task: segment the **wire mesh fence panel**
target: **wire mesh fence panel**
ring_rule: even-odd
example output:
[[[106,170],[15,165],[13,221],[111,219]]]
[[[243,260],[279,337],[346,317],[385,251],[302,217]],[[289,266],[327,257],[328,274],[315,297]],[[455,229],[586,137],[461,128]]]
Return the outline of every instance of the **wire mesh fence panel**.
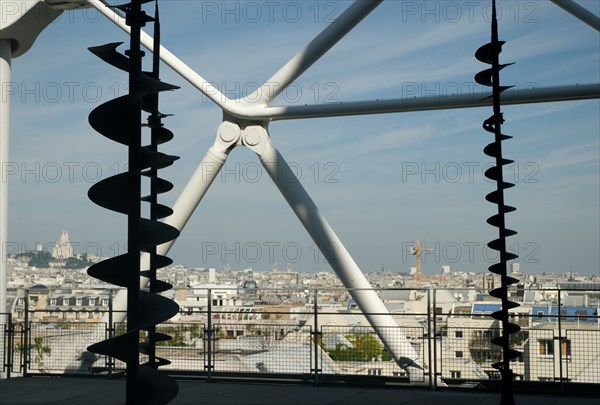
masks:
[[[229,372],[275,374],[309,374],[313,368],[313,350],[311,338],[311,328],[306,325],[301,326],[289,323],[262,323],[258,322],[232,323],[231,322],[215,324],[215,337],[212,356],[214,372]]]
[[[528,336],[522,346],[523,356],[523,375],[522,379],[526,381],[554,381],[559,378],[558,369],[557,343],[558,341],[554,329],[527,329]]]
[[[171,340],[162,341],[156,342],[156,356],[166,359],[172,363],[160,368],[163,370],[171,370],[191,372],[203,372],[205,360],[205,347],[204,343],[205,327],[204,323],[170,323],[166,324],[160,324],[155,327],[157,332],[166,334],[171,336]],[[142,334],[141,338],[144,339],[146,335]]]
[[[502,331],[498,328],[476,328],[454,327],[446,327],[441,329],[440,336],[436,343],[441,366],[441,379],[449,379],[478,380],[491,378],[496,379],[501,378],[492,364],[500,360],[502,355],[501,348],[491,343],[492,339],[499,336]]]
[[[127,323],[125,322],[115,322],[113,325],[114,331],[113,329],[114,336],[118,336],[123,334],[126,333],[127,329]],[[112,366],[114,371],[125,371],[126,367],[126,363],[118,359],[114,358],[113,360],[112,358]]]
[[[25,344],[25,324],[21,322],[13,323],[12,328],[12,342],[13,346],[12,353],[12,365],[11,376],[19,376],[23,375],[24,371],[25,354],[24,350]]]
[[[491,366],[501,359],[501,349],[490,341],[500,335],[500,327],[488,314],[498,304],[486,302],[451,301],[462,293],[453,295],[438,291],[428,295],[418,291],[398,289],[379,291],[398,326],[373,329],[369,321],[374,314],[363,314],[345,289],[291,291],[280,289],[256,290],[246,287],[240,296],[249,298],[241,305],[222,292],[213,290],[203,295],[194,290],[198,297],[181,315],[178,322],[168,322],[157,326],[157,331],[172,336],[171,340],[157,342],[155,355],[172,362],[160,369],[175,373],[202,374],[211,379],[211,372],[220,373],[219,377],[234,377],[236,373],[248,378],[294,378],[298,376],[317,379],[331,375],[336,379],[377,381],[372,377],[389,378],[433,383],[433,371],[448,384],[500,378],[499,372]],[[510,317],[523,328],[510,337],[511,346],[523,354],[510,364],[516,379],[531,381],[571,383],[600,384],[600,334],[596,305],[576,306],[579,301],[567,305],[523,306]],[[117,335],[127,332],[127,322],[115,323],[112,331],[106,324],[94,322],[87,311],[54,311],[41,320],[42,311],[24,312],[38,315],[29,317],[29,327],[22,321],[14,322],[9,329],[0,325],[1,372],[10,368],[11,376],[34,374],[91,373],[109,370],[118,372],[126,370],[123,362],[103,356],[87,358],[86,346],[106,339],[111,331]],[[412,359],[423,368],[423,373],[397,366],[386,346]],[[541,291],[538,298],[559,299],[558,291]],[[140,354],[140,364],[148,360],[148,355]],[[140,341],[147,340],[147,332],[141,331]]]
[[[156,342],[155,356],[171,361],[171,363],[161,367],[161,370],[181,371],[190,372],[203,372],[205,360],[205,324],[201,323],[165,323],[156,325],[156,332],[166,334],[172,337],[170,340],[160,341]],[[115,336],[121,335],[127,332],[127,322],[114,323],[114,330]],[[118,359],[114,359],[114,370],[119,371],[125,370],[126,364],[122,361]],[[140,342],[147,341],[148,335],[146,331],[140,331]],[[140,354],[139,359],[140,365],[148,361],[148,356],[144,354]]]
[[[376,376],[399,377],[407,376],[407,372],[397,365],[392,354],[384,345],[379,337],[371,327],[360,325],[353,326],[323,325],[321,329],[320,343],[321,353],[321,369],[323,374],[366,375]],[[424,355],[424,341],[423,328],[399,328],[387,327],[382,333],[386,334],[395,347],[408,344],[412,347],[412,351],[417,354],[417,358],[413,359],[423,367],[427,367]]]
[[[565,370],[564,376],[569,382],[582,383],[600,383],[600,329],[593,330],[566,330],[564,339],[560,343],[561,362],[564,366]]]
[[[106,323],[57,322],[47,323],[32,322],[30,327],[27,346],[29,362],[27,370],[31,373],[53,373],[76,372],[89,373],[98,358],[87,350],[88,346],[105,338],[106,328]]]
[[[396,330],[404,336],[416,352],[418,355],[416,362],[419,366],[423,368],[424,372],[411,377],[411,381],[418,382],[419,380],[424,381],[426,377],[427,372],[432,369],[429,359],[429,350],[428,339],[425,328],[421,327],[415,327],[401,326]],[[398,376],[405,376],[401,371]]]
[[[7,373],[9,365],[9,359],[11,346],[10,342],[11,336],[11,325],[8,320],[9,319],[4,320],[5,314],[0,313],[0,362],[1,360],[0,368],[0,372],[3,376]]]
[[[443,327],[436,343],[439,355],[440,370],[442,379],[479,380],[500,379],[500,373],[492,365],[502,359],[502,348],[492,343],[491,340],[501,335],[501,329],[494,327],[477,328],[473,327]],[[531,372],[530,367],[525,361],[531,357],[530,351],[530,331],[523,329],[510,337],[511,347],[521,352],[521,356],[511,362],[511,367],[516,379],[523,380],[530,379]]]

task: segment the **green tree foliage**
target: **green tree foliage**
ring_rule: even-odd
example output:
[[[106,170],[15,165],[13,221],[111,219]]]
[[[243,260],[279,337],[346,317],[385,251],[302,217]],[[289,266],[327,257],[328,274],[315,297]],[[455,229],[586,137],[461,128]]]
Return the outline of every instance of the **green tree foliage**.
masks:
[[[36,255],[36,253],[34,252],[26,251],[28,252],[23,252],[15,254],[15,258],[19,259],[23,259],[25,258],[29,260],[30,259]]]
[[[202,336],[203,332],[200,326],[196,325],[183,325],[179,326],[163,326],[160,328],[160,332],[171,336],[171,340],[163,341],[159,342],[158,346],[170,346],[181,347],[190,346],[194,345],[190,342]]]
[[[30,267],[45,268],[49,268],[50,264],[49,263],[52,258],[51,254],[48,252],[42,251],[40,252],[36,252],[31,258],[28,263],[29,268]]]
[[[44,345],[42,337],[35,337],[34,342],[32,347],[33,351],[33,356],[32,361],[37,364],[39,369],[43,371],[44,369],[44,355],[49,357],[51,353],[51,349],[49,345]]]
[[[51,353],[51,349],[49,345],[44,344],[43,337],[35,337],[32,345],[29,347],[31,363],[36,364],[38,369],[41,371],[44,371],[44,357],[49,357]],[[16,344],[14,349],[18,352],[23,352],[25,348],[24,345]]]
[[[338,344],[335,349],[331,350],[324,349],[333,361],[369,361],[380,360],[387,361],[392,360],[392,356],[389,353],[375,336],[371,334],[351,334],[345,336],[354,347],[348,347]]]
[[[67,259],[63,267],[66,269],[81,269],[86,267],[90,265],[91,264],[87,258],[84,254],[81,258],[71,257]]]

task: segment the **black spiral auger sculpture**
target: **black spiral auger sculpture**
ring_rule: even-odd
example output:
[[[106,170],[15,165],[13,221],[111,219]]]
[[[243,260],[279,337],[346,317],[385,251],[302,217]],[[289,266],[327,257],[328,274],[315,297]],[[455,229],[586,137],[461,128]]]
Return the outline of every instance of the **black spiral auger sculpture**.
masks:
[[[504,182],[502,166],[513,163],[512,160],[504,159],[502,155],[502,141],[513,138],[501,133],[501,126],[504,121],[500,100],[501,93],[513,86],[500,86],[499,71],[512,64],[499,64],[499,57],[504,41],[498,41],[498,30],[495,0],[492,4],[492,18],[491,42],[478,49],[475,55],[478,60],[493,66],[475,75],[476,82],[482,85],[492,87],[493,115],[484,121],[483,128],[487,131],[494,134],[494,142],[487,145],[484,149],[485,154],[495,159],[495,165],[484,172],[486,177],[496,182],[496,190],[486,195],[486,200],[498,206],[498,213],[487,220],[490,225],[498,228],[499,237],[488,244],[488,247],[499,252],[500,262],[489,267],[489,271],[500,276],[501,286],[490,291],[491,296],[501,299],[502,308],[490,315],[501,323],[501,336],[492,339],[492,343],[502,348],[502,360],[491,365],[500,371],[502,382],[501,404],[514,404],[514,400],[512,387],[513,375],[510,365],[510,361],[519,357],[521,353],[511,348],[509,335],[517,333],[521,328],[510,321],[508,310],[520,305],[509,300],[508,295],[509,286],[519,282],[514,278],[507,275],[507,262],[517,258],[517,255],[507,251],[506,238],[517,233],[506,227],[505,214],[517,210],[505,204],[504,195],[504,190],[513,187],[514,183]]]
[[[169,402],[178,394],[177,383],[157,369],[171,362],[155,355],[156,342],[170,340],[170,336],[156,332],[156,326],[178,313],[179,307],[175,302],[157,294],[170,289],[172,285],[156,278],[157,269],[171,264],[172,260],[157,253],[156,246],[173,240],[178,237],[180,231],[173,227],[157,221],[172,214],[172,209],[157,202],[157,195],[169,191],[172,187],[171,183],[158,177],[158,170],[172,164],[178,157],[158,152],[158,145],[173,139],[173,133],[163,126],[162,121],[165,116],[158,111],[158,93],[179,88],[159,81],[159,71],[160,29],[157,4],[154,19],[142,11],[142,4],[153,0],[134,0],[130,3],[117,6],[126,15],[126,23],[131,29],[130,49],[123,55],[116,50],[121,43],[112,43],[90,48],[91,52],[113,66],[129,73],[129,93],[99,106],[92,111],[89,117],[90,125],[99,133],[116,142],[128,146],[128,171],[105,179],[90,188],[88,195],[93,202],[107,209],[128,215],[128,253],[99,262],[88,269],[88,274],[103,281],[127,288],[127,332],[92,345],[87,349],[91,352],[116,358],[126,363],[126,404],[144,403],[161,404]],[[154,24],[153,68],[151,72],[142,72],[141,27],[152,20]],[[150,145],[142,146],[142,127],[149,127],[151,141]],[[142,175],[149,178],[149,195],[142,196]],[[149,218],[142,218],[142,202],[149,203]],[[148,289],[140,290],[140,277],[148,278]],[[142,112],[149,113],[147,124],[142,124]],[[146,361],[140,365],[140,353]]]

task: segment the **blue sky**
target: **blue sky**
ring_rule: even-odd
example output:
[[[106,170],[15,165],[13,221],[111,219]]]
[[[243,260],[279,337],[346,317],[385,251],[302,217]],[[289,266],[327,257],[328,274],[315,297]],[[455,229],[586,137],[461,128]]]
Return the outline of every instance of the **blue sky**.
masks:
[[[483,199],[496,186],[482,176],[490,160],[482,151],[492,138],[480,125],[492,113],[489,108],[272,122],[269,127],[273,142],[294,170],[363,271],[406,271],[415,264],[407,246],[418,238],[435,251],[424,256],[423,273],[436,275],[444,264],[453,270],[483,272],[496,258],[485,246],[497,232],[485,222],[496,207]],[[126,218],[94,205],[87,197],[87,189],[97,180],[124,170],[127,150],[92,131],[86,117],[95,106],[125,92],[127,76],[93,56],[86,47],[128,39],[120,29],[91,10],[65,13],[45,30],[28,53],[13,60],[12,130],[10,178],[9,251],[32,249],[36,242],[50,246],[66,228],[78,250],[110,256],[125,252]],[[600,100],[506,106],[504,132],[515,137],[503,144],[506,157],[516,161],[505,173],[517,186],[507,192],[506,201],[518,209],[507,217],[507,224],[519,234],[509,239],[509,247],[520,255],[521,268],[524,273],[569,272],[599,275],[600,215]],[[275,101],[274,106],[424,96],[482,91],[473,84],[473,75],[486,67],[474,58],[474,51],[490,39],[487,2],[404,2],[387,0]],[[232,98],[243,96],[267,79],[349,5],[350,1],[254,2],[205,2],[189,0],[161,2],[162,44]],[[290,261],[298,271],[331,271],[251,151],[237,147],[169,255],[179,264],[204,267],[269,270],[273,261],[283,267]],[[506,42],[500,61],[517,63],[501,72],[502,83],[525,87],[600,82],[600,34],[548,1],[501,1],[500,36]],[[176,185],[173,191],[160,197],[170,206],[215,137],[222,113],[213,103],[163,64],[163,79],[183,88],[162,96],[162,111],[175,114],[165,122],[176,135],[162,150],[182,157],[175,165],[161,174]],[[599,1],[580,1],[588,9],[600,15]]]

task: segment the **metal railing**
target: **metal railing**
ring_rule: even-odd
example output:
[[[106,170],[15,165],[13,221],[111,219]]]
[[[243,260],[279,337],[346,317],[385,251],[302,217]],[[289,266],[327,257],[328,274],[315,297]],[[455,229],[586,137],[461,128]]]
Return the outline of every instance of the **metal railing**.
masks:
[[[222,305],[209,288],[196,297],[196,306],[183,305],[178,320],[159,325],[157,331],[171,335],[172,339],[157,345],[157,355],[172,362],[161,369],[168,373],[208,379],[221,378],[281,379],[309,381],[316,383],[338,381],[367,381],[371,384],[401,383],[420,383],[434,390],[444,385],[473,386],[479,384],[493,384],[500,376],[491,365],[500,359],[501,351],[490,341],[500,333],[497,323],[475,305],[483,302],[443,302],[438,290],[387,290],[387,303],[399,325],[389,335],[408,340],[418,355],[417,362],[423,367],[424,373],[416,378],[397,366],[388,350],[360,311],[354,309],[344,290],[318,290],[305,295],[310,302],[291,304],[281,302],[268,304],[257,299],[254,305]],[[124,332],[127,324],[113,321],[117,316],[111,305],[75,310],[68,308],[40,308],[39,297],[35,308],[31,308],[27,293],[21,307],[15,306],[18,316],[5,314],[0,341],[2,356],[2,372],[7,377],[37,374],[111,374],[124,372],[125,366],[121,361],[104,356],[97,358],[85,350],[88,345]],[[523,329],[513,337],[512,346],[523,354],[511,364],[518,383],[548,383],[556,393],[563,393],[570,383],[600,385],[600,322],[597,305],[571,310],[560,303],[564,290],[555,290],[556,299],[546,305],[524,306],[512,315]],[[392,302],[389,291],[417,291],[418,300]],[[291,290],[263,290],[264,297],[289,296]],[[326,298],[334,295],[348,306],[342,308]]]

